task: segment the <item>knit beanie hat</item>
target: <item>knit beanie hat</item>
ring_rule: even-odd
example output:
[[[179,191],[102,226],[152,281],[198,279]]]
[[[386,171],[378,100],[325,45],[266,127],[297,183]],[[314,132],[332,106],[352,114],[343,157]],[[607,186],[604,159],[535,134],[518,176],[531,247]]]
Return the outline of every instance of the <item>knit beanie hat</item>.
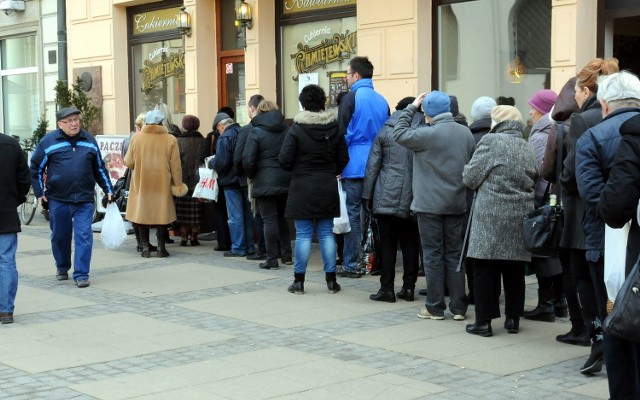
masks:
[[[185,115],[182,120],[182,126],[185,131],[196,131],[199,129],[200,125],[200,121],[196,116],[192,115]]]
[[[423,100],[422,107],[426,115],[430,117],[434,117],[443,113],[450,112],[450,99],[448,95],[440,91],[434,90],[427,95]]]
[[[481,119],[490,118],[492,110],[497,106],[496,102],[493,98],[486,96],[482,96],[476,99],[472,105],[471,112],[471,116],[472,120],[476,121]]]
[[[502,106],[497,106],[493,109],[491,113],[491,117],[495,125],[496,124],[507,120],[511,120],[523,123],[522,115],[518,109],[512,106],[500,105]]]
[[[557,99],[557,94],[552,90],[547,89],[543,89],[536,92],[528,101],[529,105],[541,113],[546,114],[550,112]]]

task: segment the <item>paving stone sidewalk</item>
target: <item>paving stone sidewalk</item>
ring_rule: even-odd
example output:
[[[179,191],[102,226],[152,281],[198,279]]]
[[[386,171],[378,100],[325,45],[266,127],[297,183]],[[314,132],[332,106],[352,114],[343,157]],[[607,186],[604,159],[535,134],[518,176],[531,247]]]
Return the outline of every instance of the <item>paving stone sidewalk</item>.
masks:
[[[567,320],[545,323],[522,320],[520,335],[508,335],[499,320],[494,320],[494,337],[482,338],[466,334],[463,327],[474,317],[471,306],[466,323],[453,320],[449,314],[444,321],[420,320],[416,315],[425,298],[419,297],[414,302],[378,303],[367,298],[379,288],[378,277],[366,276],[360,279],[340,279],[343,290],[334,296],[327,293],[318,249],[314,247],[303,296],[286,292],[293,275],[292,266],[281,266],[279,270],[260,270],[257,262],[238,258],[228,259],[213,250],[216,241],[202,241],[199,247],[168,245],[171,257],[142,259],[136,251],[132,234],[119,250],[103,250],[97,233],[95,237],[90,288],[77,289],[71,281],[56,282],[47,224],[40,214],[19,236],[18,265],[20,277],[14,324],[0,326],[0,399],[368,399],[380,398],[407,399],[608,399],[606,371],[591,377],[577,372],[588,354],[588,348],[561,344],[553,338],[571,328]],[[535,306],[535,279],[527,278],[527,307]],[[419,279],[419,288],[425,288],[424,278]],[[400,267],[395,282],[401,283]]]

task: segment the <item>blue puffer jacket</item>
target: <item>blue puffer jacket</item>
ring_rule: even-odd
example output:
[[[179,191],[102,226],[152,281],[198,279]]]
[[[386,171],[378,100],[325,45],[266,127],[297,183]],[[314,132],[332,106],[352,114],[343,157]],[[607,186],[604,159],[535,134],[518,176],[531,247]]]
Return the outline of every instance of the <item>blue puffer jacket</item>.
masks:
[[[389,107],[387,101],[378,93],[374,90],[372,80],[368,78],[364,78],[357,81],[352,85],[349,93],[344,96],[340,106],[338,119],[339,127],[339,133],[344,134],[348,148],[350,160],[342,173],[342,178],[364,178],[367,160],[373,141],[381,127],[389,117]]]
[[[604,251],[604,222],[597,214],[597,207],[609,175],[621,137],[619,130],[621,125],[630,118],[640,113],[640,109],[634,108],[622,108],[614,111],[605,117],[602,122],[586,131],[578,140],[576,146],[576,175],[579,193],[585,202],[585,213],[582,224],[585,235],[586,260],[597,263]]]
[[[44,193],[43,176],[46,172],[46,198],[65,202],[77,203],[94,201],[95,183],[99,185],[105,193],[113,193],[109,174],[102,160],[96,140],[88,133],[82,130],[78,134],[75,143],[59,129],[49,133],[40,141],[33,154],[30,166],[32,178],[32,186],[36,197],[41,197]]]

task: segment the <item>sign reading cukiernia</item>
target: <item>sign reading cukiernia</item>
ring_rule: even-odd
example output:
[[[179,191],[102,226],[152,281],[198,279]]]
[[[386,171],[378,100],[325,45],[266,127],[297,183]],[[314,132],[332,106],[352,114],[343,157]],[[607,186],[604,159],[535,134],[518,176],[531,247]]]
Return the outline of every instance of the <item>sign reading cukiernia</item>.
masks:
[[[337,8],[347,6],[356,5],[356,0],[283,0],[283,14],[290,14],[328,9]]]

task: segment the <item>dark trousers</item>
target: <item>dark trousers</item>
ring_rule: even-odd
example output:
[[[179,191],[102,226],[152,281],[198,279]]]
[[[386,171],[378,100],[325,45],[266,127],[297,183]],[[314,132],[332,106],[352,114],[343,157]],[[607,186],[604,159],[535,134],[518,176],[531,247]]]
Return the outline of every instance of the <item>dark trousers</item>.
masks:
[[[288,224],[284,216],[287,200],[287,195],[279,195],[277,196],[268,196],[255,198],[264,223],[264,234],[266,245],[267,257],[267,261],[276,263],[279,255],[278,249],[280,244],[280,248],[282,259],[292,259],[292,253],[290,235]]]
[[[257,237],[257,250],[258,254],[266,254],[266,244],[264,230],[264,222],[261,215],[258,211],[254,217],[254,227],[255,229],[254,242]]]
[[[501,278],[504,286],[505,302],[505,313],[507,317],[518,318],[522,315],[524,307],[525,293],[525,262],[508,260],[492,260],[472,259],[474,266],[475,306],[476,320],[478,322],[490,321],[490,320],[501,316],[499,303]]]
[[[424,262],[427,287],[426,309],[433,315],[442,316],[446,307],[445,302],[445,283],[449,291],[450,302],[448,307],[453,315],[465,315],[468,307],[465,292],[465,281],[464,270],[457,271],[463,239],[462,235],[464,219],[464,214],[456,215],[441,215],[425,213],[418,213],[417,216]]]
[[[599,316],[597,300],[589,264],[586,259],[584,250],[571,249],[569,252],[569,259],[571,271],[575,282],[576,290],[583,320],[588,331],[593,332],[593,321]]]
[[[214,202],[214,226],[216,231],[218,248],[231,250],[231,241],[229,227],[227,222],[228,218],[227,212],[226,201],[223,188],[220,186],[217,202]]]
[[[611,400],[635,400],[640,399],[640,343],[628,341],[614,336],[605,334],[604,339],[604,358],[606,366],[609,390]]]
[[[412,220],[386,215],[376,214],[375,216],[378,222],[378,226],[380,239],[380,263],[381,273],[380,278],[381,290],[386,292],[394,290],[395,270],[398,242],[399,241],[402,252],[403,262],[403,288],[408,289],[415,289],[417,278],[419,263],[420,239],[417,222]]]
[[[569,314],[572,325],[584,325],[584,322],[580,305],[578,298],[576,284],[571,265],[572,259],[572,253],[575,250],[567,249],[560,249],[560,262],[562,267],[563,283],[563,291],[567,301]]]
[[[602,256],[598,262],[590,262],[588,263],[594,290],[597,313],[602,323],[607,315],[606,306],[608,297],[604,280],[604,256]]]

